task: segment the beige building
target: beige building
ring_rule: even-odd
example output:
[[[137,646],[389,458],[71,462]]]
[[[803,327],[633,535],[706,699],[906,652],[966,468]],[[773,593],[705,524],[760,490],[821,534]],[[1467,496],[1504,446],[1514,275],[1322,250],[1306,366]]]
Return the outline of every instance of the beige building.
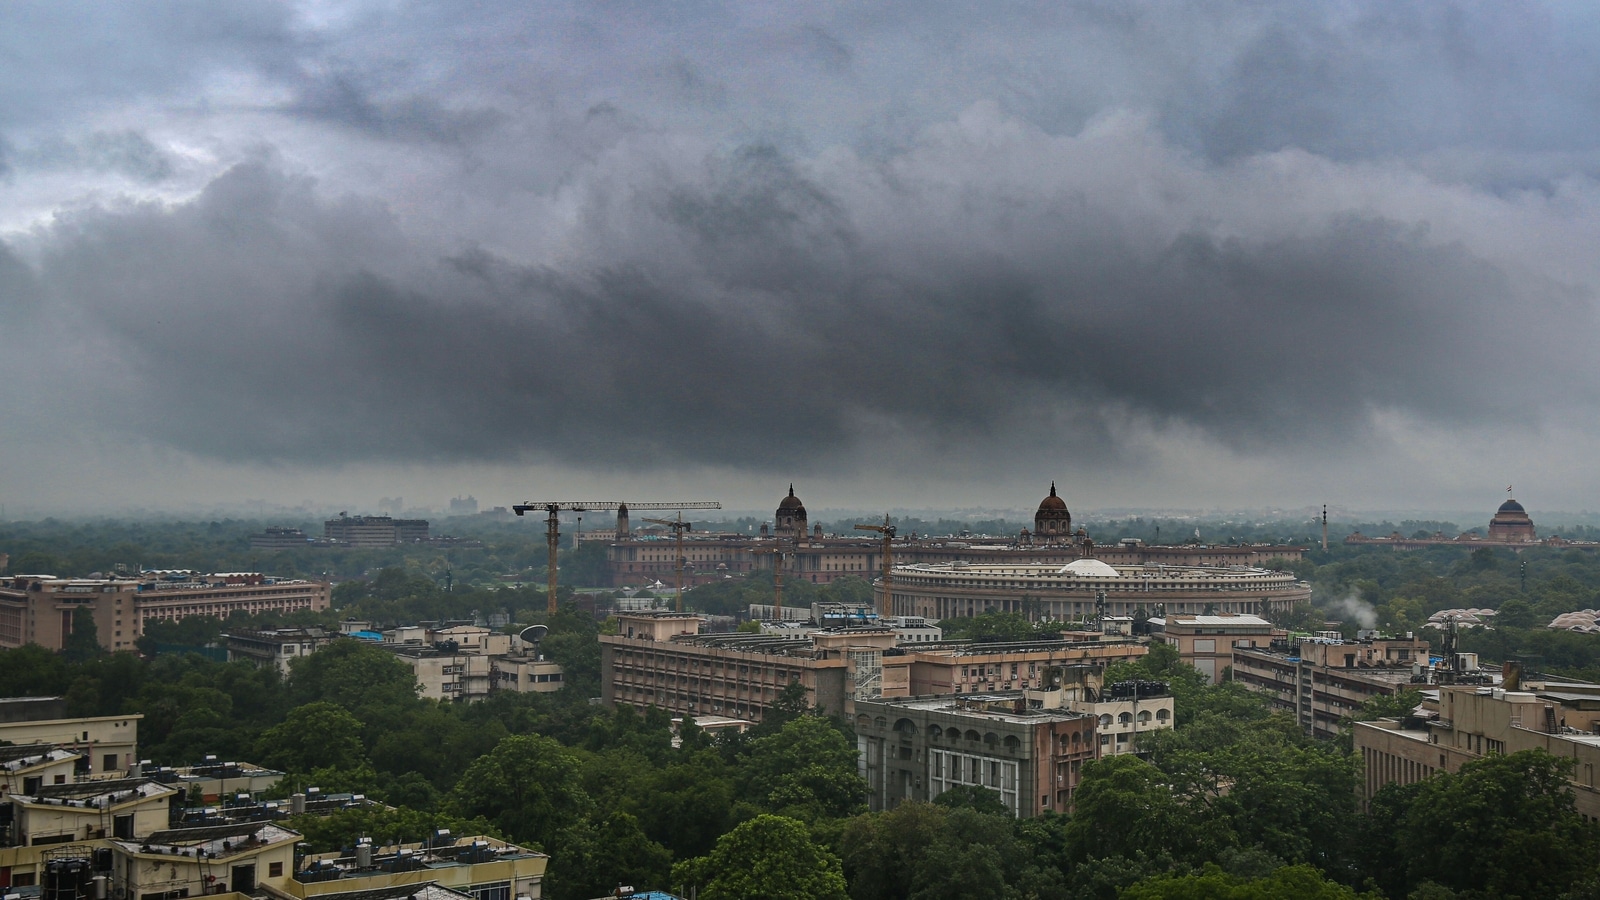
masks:
[[[564,685],[564,671],[560,665],[536,653],[536,648],[524,645],[517,637],[476,625],[450,624],[442,626],[405,626],[384,632],[382,646],[410,665],[417,678],[420,696],[431,699],[473,703],[501,690],[548,693],[561,690]]]
[[[1195,614],[1282,614],[1310,600],[1310,587],[1292,574],[1242,566],[1210,567],[1150,565],[1116,566],[1098,558],[1084,558],[1061,565],[983,565],[960,561],[896,565],[892,572],[893,613],[937,620],[996,612],[1020,613],[1040,620],[1083,621],[1108,616]],[[882,595],[881,582],[875,590]]]
[[[429,896],[436,900],[509,900],[540,897],[547,856],[485,836],[382,847],[361,844],[354,855],[326,854],[306,857],[297,870],[295,849],[302,835],[273,822],[257,821],[179,828],[168,827],[169,805],[178,791],[145,778],[117,781],[43,787],[32,795],[7,795],[8,826],[0,830],[0,887],[24,890],[42,888],[50,898],[102,896],[144,900],[169,900],[206,895],[273,897],[285,900],[394,897]],[[432,886],[448,887],[462,896],[440,897],[428,892]]]
[[[1143,656],[1148,648],[1134,640],[1042,641],[1014,644],[900,643],[892,628],[873,626],[827,628],[792,634],[700,634],[701,618],[690,614],[619,614],[619,634],[601,636],[603,700],[643,708],[654,705],[678,714],[731,716],[758,721],[791,681],[803,685],[811,705],[849,713],[857,699],[941,695],[1038,687],[1049,667],[1088,663],[1099,666]]]
[[[255,573],[229,573],[210,575],[187,573],[149,573],[141,578],[84,579],[60,579],[47,576],[17,576],[0,581],[0,648],[35,644],[54,650],[62,649],[72,632],[74,613],[83,608],[91,611],[100,645],[111,651],[133,651],[147,619],[174,620],[197,614],[225,618],[235,613],[289,613],[302,610],[323,610],[329,607],[329,587],[325,583],[273,578]]]
[[[1429,664],[1429,646],[1426,640],[1411,638],[1382,638],[1354,641],[1325,637],[1278,642],[1266,649],[1235,648],[1233,655],[1233,681],[1270,695],[1276,708],[1293,713],[1303,728],[1313,736],[1331,738],[1340,733],[1344,722],[1372,697],[1395,695],[1414,686],[1413,677],[1426,678],[1420,674]]]
[[[1354,724],[1353,743],[1365,766],[1364,795],[1367,800],[1388,783],[1410,784],[1443,771],[1456,771],[1462,764],[1489,754],[1508,754],[1537,748],[1575,763],[1571,779],[1577,811],[1591,821],[1600,821],[1600,685],[1534,679],[1523,685],[1514,678],[1507,682],[1511,688],[1471,685],[1440,685],[1426,692],[1423,705],[1411,716]]]
[[[268,631],[231,631],[223,636],[227,647],[229,661],[249,661],[260,667],[273,666],[284,678],[290,674],[292,661],[310,655],[336,637],[318,628],[286,628]]]
[[[119,716],[46,718],[0,722],[0,741],[11,746],[3,748],[10,750],[27,747],[48,747],[67,751],[78,757],[74,765],[73,777],[108,779],[123,778],[137,761],[137,733],[142,714],[129,714]],[[59,712],[60,704],[38,708],[37,714],[54,716]],[[0,706],[15,704],[15,700],[0,700]],[[30,699],[60,699],[56,698],[25,698]],[[55,783],[52,778],[43,783]],[[20,789],[20,781],[14,787]]]
[[[1288,632],[1257,616],[1238,614],[1209,615],[1172,614],[1149,620],[1152,636],[1177,648],[1180,658],[1200,671],[1210,683],[1215,683],[1232,664],[1235,649],[1268,649],[1274,640],[1287,640]]]

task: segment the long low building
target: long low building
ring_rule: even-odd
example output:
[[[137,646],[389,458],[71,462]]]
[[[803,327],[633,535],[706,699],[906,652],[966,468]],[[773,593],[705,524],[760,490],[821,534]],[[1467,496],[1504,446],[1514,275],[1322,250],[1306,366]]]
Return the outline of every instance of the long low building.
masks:
[[[326,583],[296,579],[275,578],[257,573],[228,573],[205,575],[189,572],[150,572],[138,577],[67,579],[44,575],[19,575],[0,581],[0,649],[32,643],[53,650],[63,649],[72,632],[75,613],[86,608],[93,616],[98,642],[109,651],[133,651],[147,620],[172,621],[191,616],[226,618],[234,614],[289,613],[306,610],[319,611],[330,607],[330,589]]]
[[[1147,645],[1131,639],[1051,640],[1010,643],[900,643],[892,628],[875,626],[828,628],[797,634],[700,634],[701,618],[691,614],[641,614],[618,615],[619,634],[601,636],[602,700],[642,708],[654,706],[680,714],[733,716],[758,721],[791,683],[802,684],[810,705],[850,713],[859,699],[976,693],[1042,687],[1050,668],[1077,665],[1103,667],[1112,662],[1138,659],[1148,652]]]
[[[829,536],[808,522],[806,509],[791,487],[774,512],[772,526],[762,525],[758,534],[689,532],[680,543],[664,530],[636,532],[631,528],[627,507],[619,508],[616,529],[607,542],[607,583],[611,588],[674,580],[682,550],[685,584],[695,586],[772,567],[775,556],[785,558],[785,577],[821,585],[846,577],[872,578],[882,572],[883,542],[860,532]],[[892,559],[904,563],[939,563],[960,561],[979,566],[1062,566],[1089,554],[1117,566],[1259,566],[1274,560],[1300,560],[1304,547],[1266,544],[1210,545],[1204,544],[1148,545],[1135,538],[1097,545],[1081,525],[1074,530],[1071,515],[1053,486],[1039,506],[1032,528],[1015,536],[940,538],[901,533],[892,546]],[[580,540],[604,540],[605,534],[590,532]]]
[[[1210,567],[1196,566],[1138,565],[1114,566],[1100,559],[1084,558],[1062,565],[982,565],[959,561],[895,566],[891,571],[892,615],[922,616],[932,620],[974,616],[989,612],[1009,612],[1058,621],[1080,621],[1105,615],[1120,616],[1171,614],[1249,614],[1267,616],[1289,612],[1295,605],[1310,601],[1311,587],[1292,574],[1247,566]],[[881,580],[874,586],[882,608],[884,588]]]

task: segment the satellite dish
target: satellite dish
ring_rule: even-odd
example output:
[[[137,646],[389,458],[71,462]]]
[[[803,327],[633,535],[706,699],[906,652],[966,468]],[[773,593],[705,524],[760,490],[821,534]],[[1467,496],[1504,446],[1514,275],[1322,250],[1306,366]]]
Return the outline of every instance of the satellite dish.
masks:
[[[540,624],[529,626],[520,632],[519,636],[522,641],[526,643],[535,644],[541,642],[548,632],[548,626]]]

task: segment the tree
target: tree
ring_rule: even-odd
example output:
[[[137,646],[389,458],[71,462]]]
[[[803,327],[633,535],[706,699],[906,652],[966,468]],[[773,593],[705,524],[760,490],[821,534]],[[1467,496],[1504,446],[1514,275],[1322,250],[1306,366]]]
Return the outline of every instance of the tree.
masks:
[[[861,811],[865,805],[866,785],[858,773],[856,750],[828,720],[807,714],[791,721],[778,732],[752,741],[744,767],[745,796],[753,798],[767,809],[813,821],[819,818],[842,818]]]
[[[706,752],[650,773],[639,782],[640,789],[623,800],[624,807],[638,817],[646,835],[670,849],[679,859],[707,854],[729,826],[734,802],[734,788],[719,757],[713,752]]]
[[[673,855],[664,847],[646,837],[635,818],[627,813],[618,811],[611,814],[602,822],[583,820],[565,830],[557,841],[550,868],[550,889],[553,900],[578,900],[611,894],[618,885],[632,885],[640,887],[664,885],[669,877]]]
[[[970,785],[961,785],[950,789],[941,794],[933,800],[934,804],[948,808],[968,808],[982,814],[1008,817],[1012,815],[1011,810],[1005,805],[998,792],[978,786]]]
[[[469,819],[447,814],[373,805],[339,810],[326,814],[311,813],[292,817],[285,824],[303,835],[311,852],[325,852],[351,846],[361,837],[369,837],[381,843],[417,842],[429,838],[438,828],[446,828],[459,837],[478,835],[500,836],[491,824],[482,819]]]
[[[1066,836],[1070,857],[1077,861],[1103,857],[1167,853],[1179,858],[1195,856],[1198,848],[1231,837],[1217,834],[1214,827],[1195,820],[1177,799],[1171,782],[1154,766],[1129,754],[1085,763],[1075,799],[1074,814],[1068,824]]]
[[[308,655],[292,660],[289,684],[292,697],[301,704],[325,701],[341,706],[364,722],[368,743],[373,742],[378,734],[400,727],[405,715],[420,704],[415,675],[409,666],[389,652],[355,639],[339,639]]]
[[[71,617],[71,633],[64,638],[62,654],[70,663],[81,663],[105,653],[98,640],[98,630],[94,618],[94,611],[92,607],[82,606],[74,610]]]
[[[1573,763],[1537,749],[1504,756],[1492,755],[1464,764],[1457,773],[1442,773],[1422,783],[1393,838],[1406,860],[1410,887],[1429,881],[1454,890],[1498,897],[1554,897],[1576,882],[1595,875],[1595,857],[1600,851],[1600,835],[1576,813],[1568,777]]]
[[[1166,874],[1155,876],[1126,888],[1120,895],[1123,900],[1278,900],[1289,896],[1300,900],[1379,900],[1380,894],[1358,894],[1351,888],[1328,880],[1314,867],[1306,865],[1279,868],[1268,876],[1257,879],[1242,878],[1225,872],[1217,866],[1208,864],[1201,873],[1185,875]]]
[[[672,878],[679,894],[696,893],[701,900],[847,900],[846,885],[840,859],[815,843],[803,823],[789,818],[764,814],[745,822],[723,836],[709,855],[682,862],[673,867]]]
[[[579,783],[580,759],[552,738],[535,735],[515,735],[501,740],[494,749],[468,766],[455,789],[455,810],[463,816],[483,816],[515,840],[533,842],[548,846],[561,831],[573,824],[588,811],[591,802]]]
[[[291,711],[284,721],[263,733],[258,744],[257,754],[263,763],[294,773],[309,773],[317,769],[355,769],[366,762],[361,736],[362,722],[340,706],[330,702],[320,701],[301,706]]]

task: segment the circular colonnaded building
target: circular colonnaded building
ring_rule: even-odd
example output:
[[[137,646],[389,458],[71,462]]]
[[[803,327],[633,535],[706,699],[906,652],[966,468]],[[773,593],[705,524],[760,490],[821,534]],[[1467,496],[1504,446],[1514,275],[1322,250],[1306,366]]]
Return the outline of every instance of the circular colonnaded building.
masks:
[[[1084,558],[1065,565],[972,564],[962,561],[897,565],[892,570],[893,615],[921,616],[930,620],[973,616],[992,611],[1021,613],[1054,620],[1078,620],[1095,616],[1097,594],[1106,593],[1106,615],[1132,616],[1142,609],[1147,615],[1189,613],[1273,615],[1288,612],[1295,604],[1310,601],[1311,587],[1290,573],[1246,566],[1208,567],[1153,565],[1113,566],[1099,559]],[[881,581],[874,588],[881,595]]]

